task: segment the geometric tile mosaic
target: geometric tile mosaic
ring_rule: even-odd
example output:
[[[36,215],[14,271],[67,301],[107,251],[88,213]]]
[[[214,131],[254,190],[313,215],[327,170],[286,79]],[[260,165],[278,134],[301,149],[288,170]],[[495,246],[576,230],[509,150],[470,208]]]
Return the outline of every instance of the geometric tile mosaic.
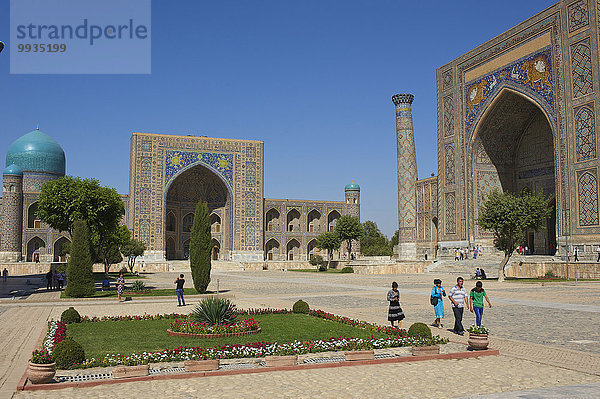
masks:
[[[589,43],[590,43],[589,38],[581,42],[572,46],[571,47],[572,72],[573,96],[575,99],[593,92],[593,78],[591,52]]]
[[[579,222],[580,226],[595,226],[599,224],[598,209],[598,184],[595,170],[586,170],[578,173],[578,187],[579,209]]]
[[[455,171],[454,148],[454,143],[450,143],[445,146],[445,168],[446,184],[451,185],[455,184]]]
[[[573,3],[568,6],[568,19],[569,31],[570,33],[581,28],[589,25],[588,0],[580,0]]]
[[[446,96],[443,101],[444,103],[444,137],[450,136],[454,134],[454,108],[453,95]]]
[[[596,137],[595,130],[594,113],[589,107],[585,106],[576,111],[575,119],[576,151],[577,161],[584,161],[596,158]]]

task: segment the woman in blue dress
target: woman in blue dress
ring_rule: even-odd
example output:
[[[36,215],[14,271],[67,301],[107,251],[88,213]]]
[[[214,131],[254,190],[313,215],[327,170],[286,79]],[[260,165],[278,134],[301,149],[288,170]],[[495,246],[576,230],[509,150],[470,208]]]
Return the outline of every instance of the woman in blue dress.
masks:
[[[443,298],[446,294],[444,288],[441,286],[442,282],[440,279],[435,279],[433,288],[431,293],[432,301],[436,301],[432,298],[437,298],[437,303],[434,307],[435,314],[436,318],[432,326],[436,326],[441,329],[444,326],[441,322],[441,318],[444,318],[444,311]]]

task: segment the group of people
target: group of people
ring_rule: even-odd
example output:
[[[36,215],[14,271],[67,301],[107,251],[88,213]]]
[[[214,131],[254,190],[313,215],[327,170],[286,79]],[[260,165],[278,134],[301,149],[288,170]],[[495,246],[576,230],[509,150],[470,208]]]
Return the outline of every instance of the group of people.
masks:
[[[473,259],[477,259],[477,256],[481,256],[483,253],[483,251],[479,245],[477,245],[470,249],[468,247],[462,248],[455,248],[455,261],[466,260],[464,259],[469,259],[470,253],[472,253]]]
[[[523,255],[529,255],[533,253],[533,251],[528,248],[530,247],[526,246],[522,246],[520,245],[517,249],[518,254]]]
[[[64,272],[60,272],[52,268],[46,275],[47,285],[47,290],[58,289],[62,289],[64,286],[66,280],[66,276]]]
[[[435,319],[432,325],[439,328],[443,328],[441,321],[445,316],[444,309],[444,298],[447,297],[450,302],[454,317],[454,326],[451,331],[456,334],[463,335],[465,330],[462,323],[463,315],[465,307],[475,314],[476,325],[481,327],[483,314],[484,298],[491,309],[492,305],[484,289],[481,281],[477,281],[474,287],[468,295],[464,285],[464,279],[458,276],[456,285],[452,287],[448,293],[443,287],[441,279],[435,279],[431,294],[430,302],[434,307]],[[395,325],[396,321],[399,329],[405,316],[400,305],[398,286],[397,282],[392,282],[392,289],[388,291],[387,298],[389,302],[388,319],[391,323],[392,327],[396,327]]]

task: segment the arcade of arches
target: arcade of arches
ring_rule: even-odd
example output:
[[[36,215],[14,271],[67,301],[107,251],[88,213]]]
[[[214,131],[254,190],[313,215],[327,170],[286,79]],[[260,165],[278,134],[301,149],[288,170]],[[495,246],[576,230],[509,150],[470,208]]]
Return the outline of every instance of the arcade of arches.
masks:
[[[554,158],[554,143],[552,129],[545,115],[537,105],[527,98],[511,90],[505,89],[498,96],[480,122],[476,132],[473,154],[473,202],[476,206],[474,210],[476,219],[479,208],[488,193],[495,189],[502,191],[519,192],[525,189],[535,192],[539,192],[551,197],[553,205],[556,194]],[[528,246],[535,254],[553,254],[556,249],[556,210],[554,205],[554,212],[546,223],[546,228],[538,232],[528,231],[526,242],[521,245]],[[477,240],[491,239],[490,233],[474,225]]]

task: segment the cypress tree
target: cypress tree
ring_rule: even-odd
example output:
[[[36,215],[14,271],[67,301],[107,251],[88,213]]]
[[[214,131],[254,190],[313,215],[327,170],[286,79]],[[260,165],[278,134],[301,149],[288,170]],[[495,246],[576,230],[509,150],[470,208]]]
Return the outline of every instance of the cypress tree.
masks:
[[[68,261],[66,274],[67,284],[65,291],[66,295],[72,297],[83,297],[92,296],[95,292],[95,282],[92,269],[93,263],[90,248],[91,243],[89,230],[85,221],[78,220],[74,223],[72,236],[71,255]]]
[[[192,277],[195,289],[200,293],[205,293],[210,282],[211,260],[211,232],[208,206],[206,202],[200,201],[197,205],[195,212],[194,219],[191,231],[190,250],[190,264]]]

